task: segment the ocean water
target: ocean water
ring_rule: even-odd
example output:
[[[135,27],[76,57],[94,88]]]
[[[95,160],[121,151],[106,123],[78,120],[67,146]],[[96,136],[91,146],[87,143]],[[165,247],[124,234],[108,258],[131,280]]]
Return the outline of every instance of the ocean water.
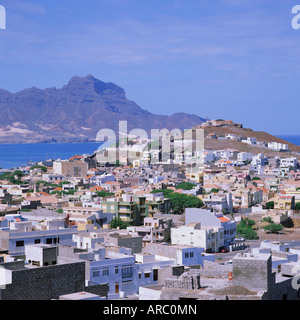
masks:
[[[300,135],[279,135],[281,136],[277,136],[277,137],[282,139],[295,145],[296,145],[300,146]]]
[[[28,164],[28,162],[32,162],[43,161],[49,159],[66,159],[71,157],[74,155],[91,154],[95,151],[101,146],[100,142],[96,143],[52,143],[30,144],[0,144],[0,167],[4,169],[8,169],[17,167]]]

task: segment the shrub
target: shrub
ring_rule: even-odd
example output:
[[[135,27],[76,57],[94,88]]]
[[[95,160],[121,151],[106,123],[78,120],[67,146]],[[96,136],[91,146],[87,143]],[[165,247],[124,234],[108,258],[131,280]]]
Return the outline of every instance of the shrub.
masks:
[[[281,230],[282,230],[282,225],[280,224],[270,223],[270,224],[264,227],[264,230],[267,232],[271,233],[275,233]]]

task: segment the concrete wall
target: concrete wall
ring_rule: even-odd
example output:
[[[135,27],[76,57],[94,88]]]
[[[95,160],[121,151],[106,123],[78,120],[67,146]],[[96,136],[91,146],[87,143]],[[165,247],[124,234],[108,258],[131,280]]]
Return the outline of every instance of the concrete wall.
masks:
[[[139,300],[160,300],[163,285],[152,285],[154,286],[140,287],[139,290]]]

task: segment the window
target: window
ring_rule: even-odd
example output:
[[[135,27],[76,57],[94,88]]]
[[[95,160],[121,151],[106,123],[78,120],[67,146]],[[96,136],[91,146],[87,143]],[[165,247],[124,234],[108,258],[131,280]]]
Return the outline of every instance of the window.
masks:
[[[42,241],[39,239],[35,239],[34,242],[36,244],[38,244]]]
[[[105,276],[109,275],[109,268],[103,268],[102,271],[102,275]]]
[[[99,274],[99,270],[93,270],[93,277],[99,277],[100,273]]]
[[[190,257],[191,259],[194,255],[194,253],[192,252],[190,252]]]
[[[133,276],[133,269],[132,265],[124,265],[126,266],[122,266],[122,278],[129,278]]]
[[[52,244],[52,238],[47,238],[46,240],[46,244]]]
[[[138,274],[139,279],[141,279],[141,273]]]
[[[118,274],[119,272],[119,267],[117,265],[115,268],[115,274]]]
[[[158,269],[153,269],[153,281],[158,281]]]
[[[57,243],[59,243],[59,238],[54,238],[53,240],[54,244]]]
[[[16,247],[23,247],[24,245],[24,241],[20,240],[22,241],[16,241]]]
[[[150,278],[150,272],[148,272],[146,273],[145,271],[144,276],[146,278]]]
[[[189,257],[189,253],[185,253],[185,258],[188,258]]]

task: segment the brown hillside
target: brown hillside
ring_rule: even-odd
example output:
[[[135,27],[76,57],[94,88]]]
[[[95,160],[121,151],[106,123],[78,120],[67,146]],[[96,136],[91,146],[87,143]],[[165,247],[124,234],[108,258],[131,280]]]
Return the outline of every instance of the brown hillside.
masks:
[[[254,131],[248,128],[242,128],[235,126],[226,125],[222,126],[204,126],[206,127],[198,126],[194,128],[203,128],[206,136],[210,133],[215,133],[219,136],[225,136],[230,133],[244,137],[255,137],[259,141],[263,141],[267,143],[272,142],[279,142],[288,144],[290,151],[296,152],[300,152],[300,146],[297,146],[289,142],[262,131]],[[205,139],[205,148],[210,149],[215,149],[234,148],[242,151],[256,153],[263,153],[268,156],[272,156],[279,155],[285,157],[291,156],[291,152],[278,152],[274,151],[264,148],[251,146],[244,143],[238,141],[230,140]]]

